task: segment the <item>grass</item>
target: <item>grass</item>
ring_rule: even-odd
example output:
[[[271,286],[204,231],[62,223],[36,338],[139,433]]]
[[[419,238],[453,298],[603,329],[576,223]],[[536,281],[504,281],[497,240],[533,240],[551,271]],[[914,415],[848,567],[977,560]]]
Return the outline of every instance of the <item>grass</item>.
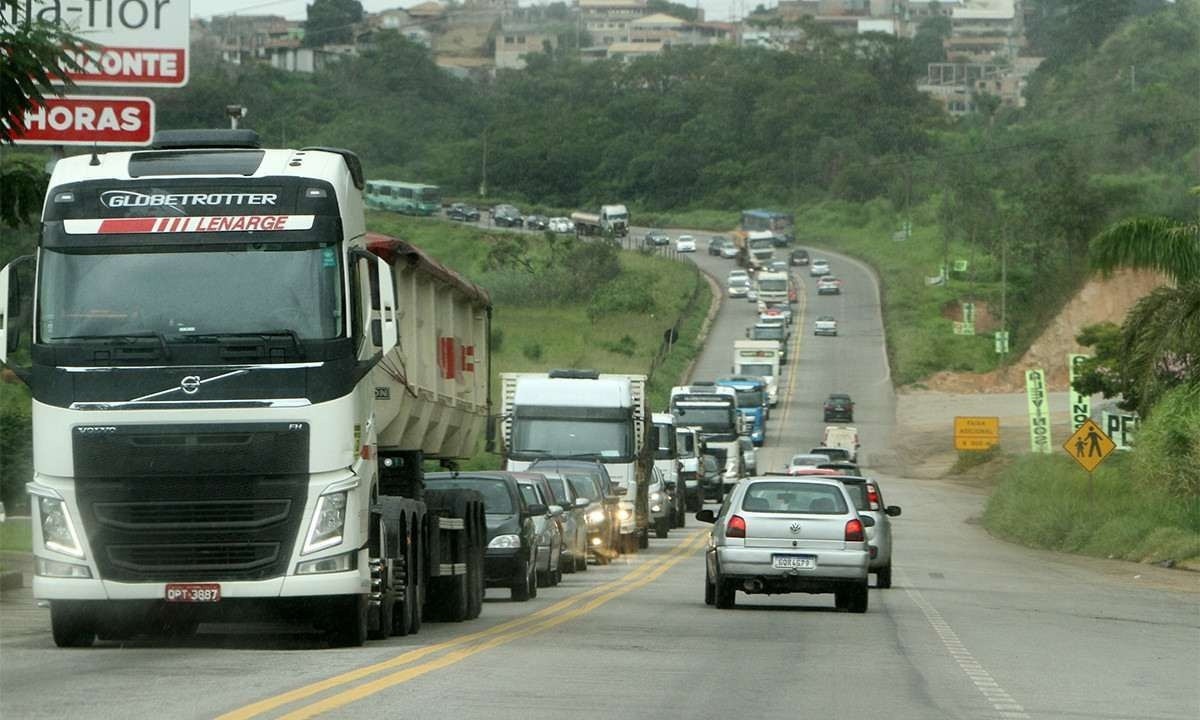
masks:
[[[807,208],[797,215],[797,236],[799,245],[827,248],[853,256],[871,265],[879,278],[884,325],[894,381],[898,385],[910,384],[942,370],[982,372],[994,369],[999,363],[990,334],[963,336],[953,334],[953,321],[943,316],[943,309],[965,301],[999,304],[1000,287],[992,258],[980,255],[973,257],[968,249],[952,244],[948,253],[951,260],[968,259],[968,273],[952,273],[948,285],[928,286],[925,278],[938,276],[945,249],[939,232],[933,222],[922,222],[920,215],[913,220],[912,237],[901,242],[892,239],[900,221],[885,201],[860,204],[828,203]]]
[[[27,518],[11,518],[0,524],[0,551],[17,551],[29,552],[31,548],[31,521]]]
[[[1138,478],[1131,470],[1135,464],[1131,455],[1118,452],[1096,470],[1090,490],[1088,475],[1065,455],[1019,457],[1001,473],[1001,482],[989,499],[983,518],[985,528],[1000,538],[1032,547],[1141,562],[1186,561],[1200,558],[1200,498],[1172,495]]]

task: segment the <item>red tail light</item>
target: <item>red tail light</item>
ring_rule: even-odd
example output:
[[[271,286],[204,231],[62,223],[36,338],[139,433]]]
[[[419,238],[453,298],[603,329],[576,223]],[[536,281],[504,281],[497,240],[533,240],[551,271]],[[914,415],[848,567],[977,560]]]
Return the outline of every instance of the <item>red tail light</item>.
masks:
[[[745,519],[738,515],[732,515],[726,525],[725,537],[730,538],[746,538],[746,524]]]
[[[856,518],[846,522],[845,528],[845,542],[865,542],[865,537],[864,528],[860,520]]]
[[[875,511],[880,510],[880,500],[877,488],[871,484],[867,484],[867,497],[869,505],[869,509]]]

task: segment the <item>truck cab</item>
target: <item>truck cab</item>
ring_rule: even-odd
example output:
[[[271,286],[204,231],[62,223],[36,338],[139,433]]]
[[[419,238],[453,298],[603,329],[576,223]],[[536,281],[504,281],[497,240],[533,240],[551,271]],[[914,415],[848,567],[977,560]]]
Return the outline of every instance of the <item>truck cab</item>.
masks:
[[[700,483],[701,473],[701,457],[703,449],[703,445],[696,429],[692,427],[682,427],[676,426],[676,443],[677,453],[680,463],[680,480],[685,497],[687,511],[699,511],[703,503],[703,490]]]
[[[762,377],[767,386],[767,397],[770,408],[778,404],[778,379],[780,374],[781,354],[777,341],[736,340],[734,344],[734,353],[733,374],[740,376],[751,376]]]
[[[696,383],[689,386],[676,386],[671,391],[670,408],[677,425],[695,428],[704,445],[704,453],[716,457],[721,470],[723,488],[727,489],[739,482],[744,473],[738,436],[744,434],[745,422],[737,411],[735,390],[710,383]]]
[[[736,392],[738,412],[744,417],[749,428],[749,437],[755,447],[762,446],[765,440],[766,423],[769,410],[769,404],[767,396],[767,382],[760,376],[731,376],[716,379],[716,385],[733,388]]]
[[[504,454],[507,471],[523,471],[538,459],[597,459],[605,465],[614,488],[624,488],[618,511],[622,549],[628,553],[645,546],[651,521],[648,500],[651,458],[646,446],[649,429],[646,408],[644,375],[601,374],[593,370],[554,370],[547,373],[502,373]]]

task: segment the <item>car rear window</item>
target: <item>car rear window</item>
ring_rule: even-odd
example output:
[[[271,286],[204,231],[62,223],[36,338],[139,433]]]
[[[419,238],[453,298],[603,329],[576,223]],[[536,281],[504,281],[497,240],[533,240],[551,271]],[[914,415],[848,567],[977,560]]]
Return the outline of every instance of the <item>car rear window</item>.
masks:
[[[857,511],[864,511],[869,509],[866,487],[865,483],[843,483]]]
[[[749,512],[770,513],[846,514],[848,510],[843,495],[837,487],[823,484],[796,482],[757,482],[749,486],[742,501],[742,509]]]

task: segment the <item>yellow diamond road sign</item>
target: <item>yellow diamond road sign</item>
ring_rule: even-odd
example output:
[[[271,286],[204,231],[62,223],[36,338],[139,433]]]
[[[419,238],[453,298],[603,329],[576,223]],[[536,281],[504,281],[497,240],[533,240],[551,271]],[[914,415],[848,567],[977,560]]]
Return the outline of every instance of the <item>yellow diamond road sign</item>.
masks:
[[[1115,450],[1116,445],[1093,420],[1087,419],[1063,445],[1068,454],[1086,470],[1091,472],[1110,454]]]

